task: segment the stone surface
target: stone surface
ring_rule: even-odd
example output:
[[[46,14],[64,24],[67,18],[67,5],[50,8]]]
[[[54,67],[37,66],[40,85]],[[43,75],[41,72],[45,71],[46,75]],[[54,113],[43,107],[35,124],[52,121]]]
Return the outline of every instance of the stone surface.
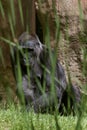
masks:
[[[84,83],[85,83],[86,79],[82,74],[81,63],[83,59],[82,49],[85,44],[87,43],[83,42],[82,44],[79,35],[81,35],[82,37],[87,34],[84,32],[86,32],[87,20],[87,1],[85,0],[81,0],[79,4],[78,1],[79,0],[55,0],[54,3],[55,1],[56,14],[58,17],[60,21],[60,29],[61,37],[58,44],[58,52],[59,58],[66,71],[66,75],[67,74],[66,63],[70,72],[71,77],[74,84],[78,84],[80,85]],[[48,14],[49,21],[50,35],[51,47],[53,47],[54,49],[55,43],[55,36],[56,28],[55,15],[53,7],[52,0],[46,0],[48,1],[43,1],[41,5],[37,2],[37,12],[40,18],[39,18],[42,25],[44,31],[45,20],[47,15]],[[44,36],[45,38],[45,34],[44,32]],[[42,19],[43,17],[43,21]]]

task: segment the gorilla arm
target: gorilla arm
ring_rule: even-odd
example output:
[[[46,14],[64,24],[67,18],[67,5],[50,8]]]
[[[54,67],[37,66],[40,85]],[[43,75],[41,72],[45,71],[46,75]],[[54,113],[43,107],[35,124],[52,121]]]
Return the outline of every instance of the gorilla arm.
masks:
[[[29,105],[27,107],[27,111],[29,111],[32,107],[34,110],[34,112],[39,113],[37,112],[42,112],[43,113],[47,111],[49,109],[53,109],[56,105],[56,103],[55,100],[56,102],[55,98],[58,99],[54,96],[56,95],[52,95],[54,94],[50,92],[47,92],[45,93],[35,100]]]

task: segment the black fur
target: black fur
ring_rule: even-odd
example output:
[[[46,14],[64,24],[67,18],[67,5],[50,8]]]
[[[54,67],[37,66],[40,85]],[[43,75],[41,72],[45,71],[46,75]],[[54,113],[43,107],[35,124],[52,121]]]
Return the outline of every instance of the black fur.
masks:
[[[56,67],[54,69],[53,67],[51,58],[54,58],[55,53],[53,52],[55,51],[51,51],[51,57],[50,56],[49,51],[46,47],[46,46],[42,44],[37,36],[32,36],[27,33],[23,33],[19,38],[19,48],[17,47],[13,47],[13,55],[11,55],[11,59],[14,76],[16,80],[17,86],[17,92],[19,96],[20,94],[20,87],[22,90],[25,102],[25,104],[27,108],[27,110],[31,109],[32,106],[35,112],[45,112],[51,108],[52,112],[54,109],[55,108],[59,110],[59,112],[64,113],[63,108],[63,104],[67,112],[68,108],[67,102],[68,96],[70,99],[70,109],[72,110],[73,107],[75,103],[78,104],[79,104],[81,96],[78,87],[76,87],[71,84],[70,87],[70,91],[67,91],[68,85],[66,79],[65,73],[63,68],[59,61],[60,60],[55,60],[54,66]],[[20,63],[21,77],[21,85],[17,85],[19,84],[18,76],[19,66],[18,68],[18,63]],[[53,91],[50,90],[53,89]]]

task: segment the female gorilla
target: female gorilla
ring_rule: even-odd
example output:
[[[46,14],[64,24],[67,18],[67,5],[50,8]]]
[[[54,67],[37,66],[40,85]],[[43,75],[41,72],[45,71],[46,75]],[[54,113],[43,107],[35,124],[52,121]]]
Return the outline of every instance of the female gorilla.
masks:
[[[20,97],[20,101],[22,101],[22,100],[23,95],[25,100],[25,104],[27,108],[27,110],[31,109],[32,106],[35,112],[46,112],[46,110],[54,110],[54,108],[58,109],[60,112],[61,110],[63,111],[61,107],[62,105],[60,104],[64,104],[66,109],[67,109],[67,101],[65,96],[63,95],[68,95],[67,91],[67,83],[65,75],[64,70],[59,61],[60,60],[56,60],[55,64],[55,69],[53,69],[53,68],[51,59],[52,56],[54,59],[54,51],[51,51],[51,58],[48,50],[45,45],[42,44],[37,36],[30,35],[27,33],[23,33],[19,38],[19,47],[13,47],[13,56],[11,56],[12,65],[13,71],[17,84],[17,92],[19,96]],[[79,89],[75,89],[75,86],[72,86],[71,84],[70,88],[75,96],[70,96],[71,108],[72,108],[74,102],[74,98],[78,104],[80,100],[80,93]],[[20,83],[18,75],[19,71],[19,67],[20,66],[21,72],[21,85]],[[21,94],[21,89],[22,91],[22,96],[20,96]],[[20,65],[18,67],[18,63],[20,63]]]

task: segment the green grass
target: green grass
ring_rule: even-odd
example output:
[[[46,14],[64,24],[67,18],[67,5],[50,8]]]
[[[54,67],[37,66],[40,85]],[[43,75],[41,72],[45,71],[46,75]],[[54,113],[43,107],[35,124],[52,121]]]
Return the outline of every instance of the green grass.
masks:
[[[0,130],[59,130],[56,128],[56,124],[55,120],[54,115],[46,114],[36,114],[32,112],[26,113],[28,112],[21,112],[20,108],[19,107],[15,108],[13,105],[11,106],[5,110],[6,109],[0,109]],[[77,120],[78,120],[77,116],[59,116],[58,114],[57,119],[57,121],[59,126],[61,129],[62,130],[76,130],[74,129],[78,130],[76,128]],[[81,124],[80,126],[82,130],[87,130],[87,114],[83,114],[85,115],[81,118]],[[80,130],[80,128],[78,129]]]

